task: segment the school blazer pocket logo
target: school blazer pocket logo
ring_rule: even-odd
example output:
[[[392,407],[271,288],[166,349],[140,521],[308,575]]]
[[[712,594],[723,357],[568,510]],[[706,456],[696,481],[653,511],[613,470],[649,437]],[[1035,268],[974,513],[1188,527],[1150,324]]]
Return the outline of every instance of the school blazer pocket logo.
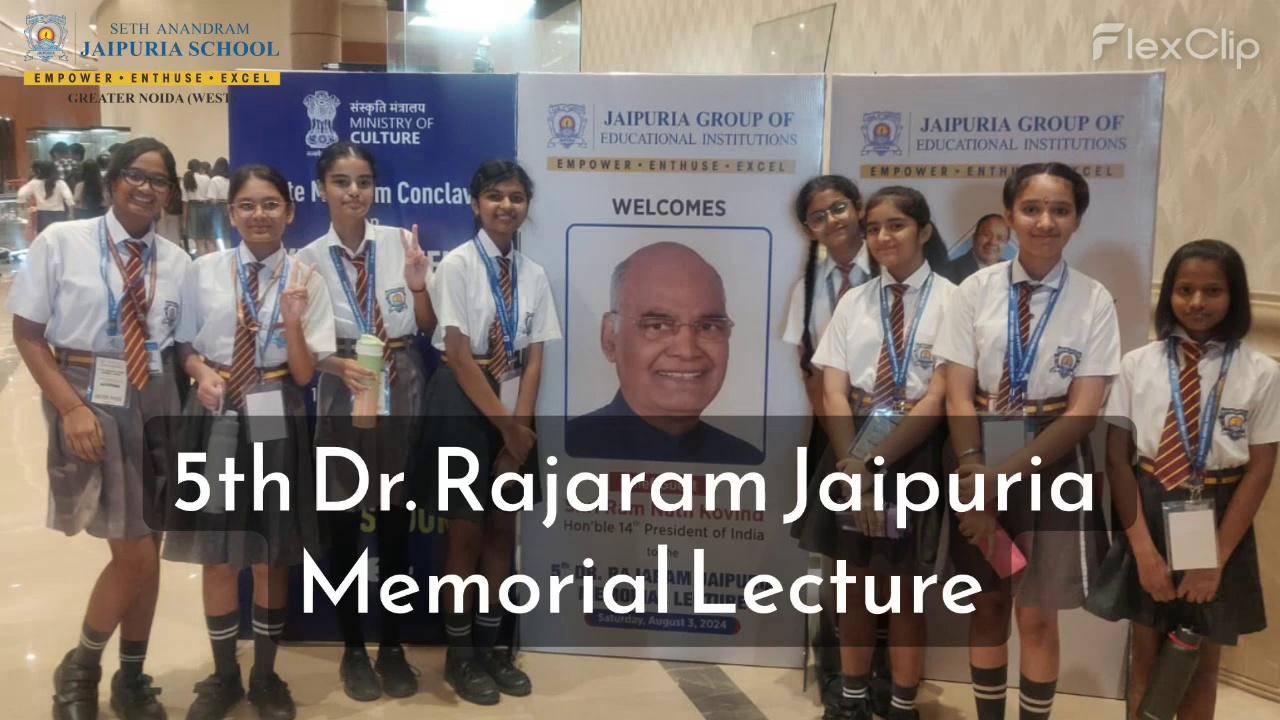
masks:
[[[1222,430],[1231,440],[1239,440],[1244,438],[1247,432],[1248,411],[1243,409],[1223,408],[1219,413],[1219,419]]]
[[[1068,347],[1059,346],[1055,352],[1053,358],[1053,362],[1050,372],[1054,372],[1063,378],[1068,378],[1073,377],[1082,357],[1082,352]]]

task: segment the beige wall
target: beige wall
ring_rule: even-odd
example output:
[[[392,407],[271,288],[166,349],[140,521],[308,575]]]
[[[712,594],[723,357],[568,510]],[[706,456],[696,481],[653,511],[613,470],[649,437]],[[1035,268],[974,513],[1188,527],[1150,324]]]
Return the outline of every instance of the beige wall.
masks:
[[[1167,79],[1155,252],[1157,274],[1178,244],[1200,237],[1216,237],[1234,244],[1246,258],[1254,296],[1255,328],[1250,341],[1280,358],[1280,165],[1280,30],[1280,3],[1270,0],[921,0],[836,0],[828,73],[932,73],[1112,71],[1165,68]],[[751,35],[753,25],[830,3],[820,0],[583,0],[583,71],[738,73],[760,66],[752,56]],[[1280,480],[1259,512],[1260,559],[1272,628],[1226,653],[1224,678],[1280,700],[1280,563],[1280,534],[1270,519],[1280,516]],[[1099,22],[1124,22],[1141,37],[1182,36],[1196,27],[1227,28],[1259,42],[1262,54],[1242,71],[1217,60],[1128,61],[1119,45],[1109,46],[1099,62],[1092,62],[1092,30]]]
[[[272,69],[290,68],[290,6],[282,0],[219,0],[215,3],[198,0],[107,0],[100,8],[97,19],[100,39],[108,40],[107,29],[112,22],[147,22],[153,25],[163,22],[227,22],[249,23],[250,37],[217,39],[272,41],[280,56],[272,58],[201,58],[197,57],[133,58],[103,58],[96,67],[102,70],[224,70],[246,67]],[[151,135],[165,142],[175,154],[181,171],[189,158],[197,158],[211,162],[218,156],[227,156],[229,143],[226,105],[102,103],[103,125],[131,127],[134,136]],[[144,89],[184,95],[192,91],[227,92],[224,86],[198,88],[188,86]],[[103,91],[130,91],[125,87],[103,87]],[[121,40],[159,39],[121,36]]]

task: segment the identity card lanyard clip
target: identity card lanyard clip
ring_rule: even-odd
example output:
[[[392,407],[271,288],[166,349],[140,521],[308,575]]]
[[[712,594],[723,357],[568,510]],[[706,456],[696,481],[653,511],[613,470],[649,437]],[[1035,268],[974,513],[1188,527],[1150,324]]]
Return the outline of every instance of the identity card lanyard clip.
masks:
[[[1186,416],[1185,402],[1182,396],[1179,375],[1178,358],[1180,341],[1178,337],[1171,336],[1166,341],[1166,352],[1173,407],[1182,446],[1190,463],[1190,490],[1192,502],[1199,502],[1203,493],[1204,471],[1211,445],[1216,413],[1229,368],[1237,346],[1233,343],[1226,348],[1217,379],[1203,407],[1199,431],[1198,445],[1193,445]]]
[[[1021,405],[1028,393],[1028,383],[1042,337],[1058,301],[1064,292],[1068,279],[1069,270],[1064,261],[1061,277],[1057,287],[1053,291],[1047,308],[1038,321],[1027,346],[1023,347],[1020,329],[1018,299],[1019,291],[1014,282],[1012,272],[1013,262],[1009,266],[1008,332],[1007,351],[1007,360],[1009,371],[1011,392],[1016,404]]]
[[[921,295],[914,314],[906,346],[902,355],[898,354],[896,339],[893,334],[889,308],[885,298],[885,287],[881,280],[880,295],[880,309],[883,336],[886,340],[891,370],[891,375],[894,385],[893,410],[901,415],[907,409],[905,396],[910,360],[913,355],[916,338],[931,291],[934,275],[931,271],[921,289]]]
[[[519,313],[519,300],[516,261],[513,249],[511,253],[511,273],[512,297],[511,306],[507,306],[501,289],[498,271],[496,264],[486,251],[478,237],[474,236],[473,241],[486,269],[494,299],[507,357],[513,367],[518,367],[518,357],[515,350],[515,343]]]

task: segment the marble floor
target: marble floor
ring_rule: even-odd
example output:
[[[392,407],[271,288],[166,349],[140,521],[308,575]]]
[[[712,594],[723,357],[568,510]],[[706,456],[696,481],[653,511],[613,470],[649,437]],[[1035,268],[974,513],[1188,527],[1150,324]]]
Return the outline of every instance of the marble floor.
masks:
[[[332,647],[285,647],[277,664],[299,704],[300,719],[386,718],[553,718],[606,717],[610,719],[714,720],[805,719],[822,715],[814,688],[802,693],[800,670],[524,653],[522,663],[535,682],[536,692],[528,698],[506,698],[492,709],[460,704],[442,680],[443,651],[430,648],[410,648],[410,659],[422,672],[422,691],[410,699],[361,704],[344,696],[336,672],[340,650]],[[0,718],[48,718],[52,669],[75,640],[90,585],[107,558],[106,544],[83,535],[67,538],[43,528],[46,498],[45,445],[38,390],[10,345],[10,318],[0,313],[0,463],[5,470],[0,494],[0,676],[11,689]],[[210,671],[209,650],[201,616],[199,575],[183,565],[166,564],[147,668],[164,690],[161,699],[172,717],[182,718],[193,696],[192,685]],[[927,681],[920,694],[921,717],[952,720],[975,717],[968,686]],[[1088,720],[1122,717],[1123,707],[1119,701],[1060,695],[1055,706],[1054,718]],[[1225,687],[1219,696],[1219,718],[1280,718],[1280,706]],[[0,308],[9,289],[9,266],[0,265]],[[115,671],[115,640],[106,652],[105,672]],[[242,706],[235,718],[253,718],[252,708]],[[1016,695],[1012,695],[1008,718],[1017,717]]]

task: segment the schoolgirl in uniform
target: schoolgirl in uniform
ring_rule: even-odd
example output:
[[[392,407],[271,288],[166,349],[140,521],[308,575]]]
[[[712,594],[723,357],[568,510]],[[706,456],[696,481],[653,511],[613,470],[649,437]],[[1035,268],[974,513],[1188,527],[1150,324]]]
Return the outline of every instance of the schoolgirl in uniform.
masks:
[[[182,179],[182,197],[184,204],[184,214],[183,223],[187,239],[195,244],[194,248],[196,256],[206,254],[216,249],[211,240],[211,222],[209,216],[208,189],[209,177],[203,170],[203,163],[197,159],[193,159],[188,162],[188,169]]]
[[[1253,520],[1268,488],[1280,439],[1280,369],[1272,359],[1241,342],[1251,323],[1250,297],[1244,263],[1233,247],[1217,240],[1197,240],[1178,248],[1166,267],[1155,315],[1158,340],[1126,354],[1108,400],[1108,470],[1120,527],[1104,568],[1124,568],[1113,580],[1123,587],[1121,616],[1133,620],[1128,690],[1132,718],[1147,690],[1152,668],[1164,635],[1184,623],[1204,637],[1195,674],[1178,710],[1179,719],[1213,718],[1221,645],[1234,645],[1240,635],[1261,631],[1266,626]],[[1192,500],[1198,496],[1211,503],[1213,524],[1204,535],[1188,538],[1197,547],[1215,549],[1206,563],[1183,563],[1166,541],[1165,503]],[[1174,564],[1197,569],[1171,571]]]
[[[230,225],[227,204],[229,185],[229,166],[226,158],[218,157],[211,168],[207,190],[211,231],[210,236],[219,249],[224,249],[230,240]]]
[[[34,201],[36,207],[35,220],[36,233],[42,232],[53,223],[67,220],[75,203],[73,194],[66,183],[59,178],[57,169],[53,162],[37,161],[32,164],[34,178],[27,182],[17,193],[17,201],[22,206]]]
[[[883,471],[888,479],[900,472],[925,472],[941,476],[941,442],[936,431],[943,411],[945,390],[942,373],[935,371],[932,347],[954,286],[931,269],[946,260],[946,248],[935,228],[925,197],[913,189],[895,186],[878,190],[866,204],[866,242],[880,269],[879,278],[850,291],[841,300],[812,360],[823,369],[824,405],[838,470],[870,480],[873,473]],[[863,510],[855,516],[857,530],[844,530],[816,496],[810,499],[809,512],[816,517],[805,526],[810,547],[850,561],[853,575],[914,574],[919,518],[911,518],[906,533],[897,537],[885,526],[894,519],[872,509],[869,483],[863,496]],[[841,701],[824,716],[832,719],[871,720],[869,688],[876,619],[867,609],[861,591],[850,589],[846,614],[839,616],[843,681]],[[924,663],[924,616],[904,613],[890,617],[890,650],[893,687],[888,719],[918,718],[914,702]],[[812,534],[820,529],[830,537],[821,543]],[[891,482],[885,488],[886,497],[897,496]],[[871,459],[884,458],[884,470]],[[855,433],[854,417],[861,433]]]
[[[215,673],[195,686],[197,696],[187,716],[190,720],[221,719],[245,695],[234,650],[239,628],[237,580],[241,568],[253,568],[254,661],[247,695],[263,719],[295,718],[296,709],[287,686],[274,671],[276,647],[283,632],[289,566],[301,562],[304,546],[315,555],[319,549],[313,482],[313,450],[304,403],[304,389],[314,377],[316,365],[335,351],[333,310],[324,281],[311,266],[287,255],[281,239],[295,212],[285,179],[274,169],[257,164],[237,169],[229,184],[231,220],[243,240],[238,247],[203,256],[192,265],[184,286],[184,313],[178,334],[183,365],[198,387],[185,409],[184,448],[219,457],[234,457],[238,472],[254,467],[254,442],[261,442],[263,472],[282,472],[289,480],[289,511],[282,510],[281,490],[266,491],[262,511],[254,511],[249,493],[239,494],[234,510],[217,501],[223,486],[213,483],[214,505],[198,513],[181,513],[169,526],[188,531],[171,533],[164,550],[165,559],[202,564],[205,614],[215,662]],[[208,462],[203,472],[207,478],[221,473],[223,463]]]
[[[436,324],[426,288],[429,264],[416,233],[368,222],[368,214],[374,198],[375,168],[373,155],[365,147],[345,141],[328,146],[318,159],[316,173],[330,210],[331,224],[329,231],[301,251],[326,282],[335,317],[338,352],[322,362],[318,391],[316,445],[364,449],[370,478],[405,472],[413,441],[419,436],[426,379],[422,359],[412,340],[418,331],[431,332]],[[339,669],[347,696],[367,702],[382,696],[405,697],[415,694],[419,682],[400,645],[398,615],[382,611],[377,674],[368,657],[355,595],[348,592],[338,608],[346,649]],[[409,513],[404,507],[407,483],[400,483],[391,499],[395,509],[374,514],[379,572],[383,576],[408,573]],[[371,512],[378,506],[379,492],[368,492],[359,511],[330,513],[332,536],[331,565],[338,582],[359,559],[363,511]],[[353,397],[372,388],[381,398],[388,416],[377,419],[374,432],[355,429],[352,423]],[[380,377],[360,366],[355,358],[355,343],[361,335],[374,335],[384,342],[384,374]],[[345,464],[330,469],[331,497],[347,498],[357,490],[354,469]]]
[[[960,285],[950,304],[934,355],[947,362],[947,413],[962,482],[970,486],[976,472],[985,476],[985,511],[964,513],[953,529],[951,549],[957,572],[974,576],[983,585],[970,620],[971,670],[979,719],[1003,718],[1007,672],[1008,625],[1012,604],[1021,637],[1021,718],[1049,717],[1058,675],[1058,611],[1082,606],[1089,575],[1101,559],[1100,518],[1054,511],[1048,499],[1040,512],[1032,513],[1029,483],[1015,484],[1007,512],[996,514],[996,474],[1033,473],[1052,479],[1065,472],[1093,472],[1087,436],[1099,414],[1108,382],[1119,370],[1119,332],[1113,300],[1103,285],[1067,265],[1061,253],[1079,226],[1090,199],[1087,181],[1069,166],[1053,162],[1022,165],[1007,179],[1002,193],[1006,219],[1019,242],[1019,257],[978,270]],[[1034,436],[1007,459],[986,458],[977,414],[1023,418],[1015,423],[1018,439]],[[1012,580],[1012,594],[987,559],[999,526],[1022,550],[1028,565]]]
[[[816,468],[828,446],[826,431],[821,425],[823,392],[821,371],[812,367],[811,358],[841,297],[872,276],[871,261],[862,239],[861,220],[861,194],[852,180],[838,174],[813,177],[801,187],[794,204],[794,212],[808,240],[808,252],[803,276],[792,289],[783,341],[798,347],[799,367],[813,414],[808,443],[808,467]],[[824,705],[834,705],[839,696],[839,665],[833,604],[825,599],[813,641],[823,688]],[[792,524],[793,537],[801,538],[803,521]],[[824,563],[831,564],[830,555],[824,555]],[[825,251],[825,257],[819,258],[820,245]]]
[[[167,146],[151,138],[138,138],[120,146],[107,170],[106,183],[112,189],[113,207],[102,217],[59,223],[38,235],[8,297],[16,347],[40,388],[48,427],[49,527],[73,535],[83,530],[108,541],[112,558],[96,580],[84,618],[79,645],[65,656],[54,675],[53,718],[67,720],[97,718],[102,651],[119,625],[121,667],[111,681],[111,706],[122,718],[165,718],[150,677],[142,673],[159,586],[157,500],[154,489],[163,486],[171,471],[168,460],[175,444],[173,419],[179,412],[173,353],[182,279],[191,261],[179,247],[154,233],[153,219],[177,188],[176,164]]]
[[[532,690],[529,677],[514,665],[511,653],[494,651],[502,620],[498,589],[511,570],[516,533],[516,515],[493,508],[490,486],[492,478],[509,471],[536,472],[538,461],[532,424],[542,368],[542,344],[561,337],[550,287],[543,269],[515,248],[517,232],[527,216],[534,188],[525,170],[508,159],[482,163],[471,180],[470,192],[479,232],[445,256],[437,269],[431,291],[438,322],[432,344],[444,353],[444,363],[428,382],[422,445],[430,456],[426,465],[433,467],[437,447],[467,447],[479,460],[479,478],[471,487],[483,508],[477,512],[457,493],[450,493],[448,509],[439,513],[449,519],[446,572],[464,577],[483,572],[489,583],[488,612],[479,612],[474,593],[469,593],[464,605],[446,611],[446,630],[449,647],[445,679],[465,701],[488,705],[500,701],[499,693],[526,695]],[[541,483],[534,483],[539,502]],[[450,469],[456,478],[464,468]]]

